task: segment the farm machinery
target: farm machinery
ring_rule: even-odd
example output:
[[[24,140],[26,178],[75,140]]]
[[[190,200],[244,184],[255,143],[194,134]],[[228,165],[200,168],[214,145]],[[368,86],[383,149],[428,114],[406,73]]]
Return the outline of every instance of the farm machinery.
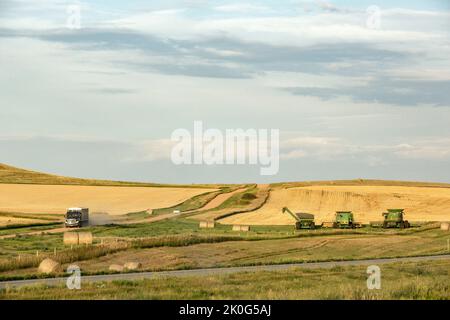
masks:
[[[361,223],[355,222],[354,217],[352,211],[336,211],[335,217],[335,221],[331,222],[324,222],[323,225],[324,227],[333,228],[358,228],[362,227]]]
[[[87,208],[69,208],[68,210],[67,208],[67,212],[65,215],[65,226],[69,228],[72,227],[80,227],[87,226],[89,223],[89,209]]]
[[[314,216],[313,214],[305,213],[295,213],[295,214],[286,207],[285,206],[282,210],[283,213],[287,212],[289,214],[296,220],[295,226],[297,230],[304,229],[314,229],[316,228],[314,220]]]
[[[411,227],[411,226],[409,222],[410,221],[404,220],[404,209],[387,209],[387,212],[382,213],[383,217],[384,217],[384,221],[380,222],[371,222],[370,225],[372,227],[393,228],[398,228],[402,229]]]

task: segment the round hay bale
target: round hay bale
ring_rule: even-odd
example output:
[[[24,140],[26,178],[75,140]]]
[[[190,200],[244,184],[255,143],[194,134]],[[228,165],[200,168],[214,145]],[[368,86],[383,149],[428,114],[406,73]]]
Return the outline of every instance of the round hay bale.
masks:
[[[93,240],[93,237],[91,232],[79,232],[78,234],[79,240],[79,244],[83,244],[87,245],[92,244]]]
[[[123,272],[124,268],[122,265],[112,264],[114,265],[110,265],[109,270],[110,271],[119,272]]]
[[[49,274],[57,272],[61,270],[61,265],[56,261],[49,258],[45,258],[40,264],[38,268],[38,272],[41,273]]]
[[[446,222],[442,222],[440,228],[441,226],[441,230],[446,231],[450,231],[450,223]]]
[[[65,232],[63,238],[63,243],[66,245],[78,245],[79,241],[79,237],[78,233],[70,232]]]
[[[141,268],[142,266],[142,264],[138,262],[127,262],[126,264],[125,262],[124,268],[128,270],[137,270]]]

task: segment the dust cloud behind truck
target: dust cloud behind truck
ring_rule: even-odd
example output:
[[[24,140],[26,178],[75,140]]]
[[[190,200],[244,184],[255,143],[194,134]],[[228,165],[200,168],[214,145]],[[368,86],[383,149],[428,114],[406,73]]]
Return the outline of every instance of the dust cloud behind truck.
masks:
[[[70,228],[71,227],[80,227],[87,226],[89,223],[89,209],[87,208],[68,208],[65,217],[65,226]]]

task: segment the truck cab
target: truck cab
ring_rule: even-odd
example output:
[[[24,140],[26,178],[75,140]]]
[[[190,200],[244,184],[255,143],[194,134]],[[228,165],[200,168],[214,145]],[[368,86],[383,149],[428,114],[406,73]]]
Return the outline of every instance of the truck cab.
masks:
[[[87,208],[82,208],[74,207],[72,208],[68,208],[66,213],[65,216],[65,226],[70,228],[73,227],[82,227],[88,224],[89,216],[89,209]]]

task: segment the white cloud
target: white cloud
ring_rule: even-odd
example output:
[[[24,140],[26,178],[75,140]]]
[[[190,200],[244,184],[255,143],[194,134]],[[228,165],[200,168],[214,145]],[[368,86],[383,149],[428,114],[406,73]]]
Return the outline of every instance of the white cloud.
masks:
[[[255,76],[255,80],[266,86],[286,89],[287,88],[305,87],[312,88],[318,87],[319,88],[333,88],[354,87],[367,85],[372,78],[369,76],[342,76],[337,74],[333,74],[332,72],[324,74],[318,74],[289,71],[267,71],[262,74]]]
[[[53,20],[34,17],[16,17],[12,18],[0,18],[0,25],[6,28],[18,31],[22,30],[26,30],[41,31],[54,29],[64,27],[64,23],[59,23]]]
[[[445,65],[437,66],[428,64],[423,62],[418,62],[421,63],[413,68],[409,67],[401,67],[389,70],[386,71],[386,74],[392,78],[400,80],[411,80],[434,81],[450,81],[450,65]]]
[[[168,139],[156,139],[152,140],[146,140],[138,142],[132,143],[133,147],[136,151],[136,154],[128,156],[124,159],[125,161],[138,162],[142,162],[162,160],[166,160],[170,159],[171,150],[176,143]]]
[[[282,153],[280,156],[281,159],[285,160],[298,159],[303,158],[307,156],[307,154],[305,151],[299,150],[293,150],[285,153]]]
[[[304,147],[308,147],[329,146],[339,144],[340,140],[341,139],[330,137],[297,137],[295,138],[288,139],[284,141],[283,140],[282,146],[287,148]]]
[[[363,144],[357,144],[339,138],[327,137],[318,137],[304,136],[300,137],[286,139],[280,143],[283,150],[281,157],[283,159],[298,159],[308,157],[332,161],[336,160],[336,155],[341,159],[356,157],[361,157],[366,160],[370,166],[383,165],[387,163],[388,159],[396,158],[405,159],[439,160],[450,159],[450,139],[440,138],[417,139],[411,142],[395,144],[375,144],[371,145]]]
[[[347,159],[359,159],[372,167],[388,165],[393,158],[402,159],[442,160],[446,159],[450,160],[450,139],[432,140],[434,139],[420,139],[410,143],[406,143],[386,145],[368,145],[352,143],[339,138],[302,136],[302,137],[285,139],[281,141],[281,151],[280,156],[281,160],[293,160],[309,158],[325,161],[341,161]],[[167,139],[156,139],[133,143],[136,153],[133,157],[126,158],[127,161],[146,161],[169,160],[172,148],[177,143]]]
[[[412,143],[408,143],[397,145],[394,149],[394,153],[401,158],[412,159],[437,160],[450,159],[450,139],[435,138],[437,139],[432,139],[420,140]]]
[[[214,10],[223,12],[232,13],[266,13],[271,11],[269,7],[264,6],[251,4],[247,3],[236,3],[234,4],[230,4],[218,6],[214,7]]]
[[[354,42],[376,43],[385,42],[399,45],[398,39],[402,39],[402,43],[412,43],[416,44],[420,41],[427,43],[434,41],[444,41],[446,30],[435,23],[436,16],[430,16],[427,22],[429,27],[433,29],[433,33],[412,27],[408,28],[395,23],[396,15],[392,17],[392,27],[379,30],[370,29],[365,26],[366,12],[347,14],[336,12],[311,15],[258,17],[232,17],[228,18],[208,17],[197,19],[190,18],[181,10],[165,10],[143,13],[110,22],[114,25],[132,29],[169,38],[180,39],[200,39],[206,37],[227,36],[245,41],[260,42],[276,45],[306,46],[321,43]],[[383,21],[389,26],[391,15],[387,15]]]
[[[230,57],[243,56],[244,54],[243,52],[232,50],[222,50],[210,47],[205,48],[197,47],[205,51],[206,52],[211,53],[218,56],[223,57]]]

